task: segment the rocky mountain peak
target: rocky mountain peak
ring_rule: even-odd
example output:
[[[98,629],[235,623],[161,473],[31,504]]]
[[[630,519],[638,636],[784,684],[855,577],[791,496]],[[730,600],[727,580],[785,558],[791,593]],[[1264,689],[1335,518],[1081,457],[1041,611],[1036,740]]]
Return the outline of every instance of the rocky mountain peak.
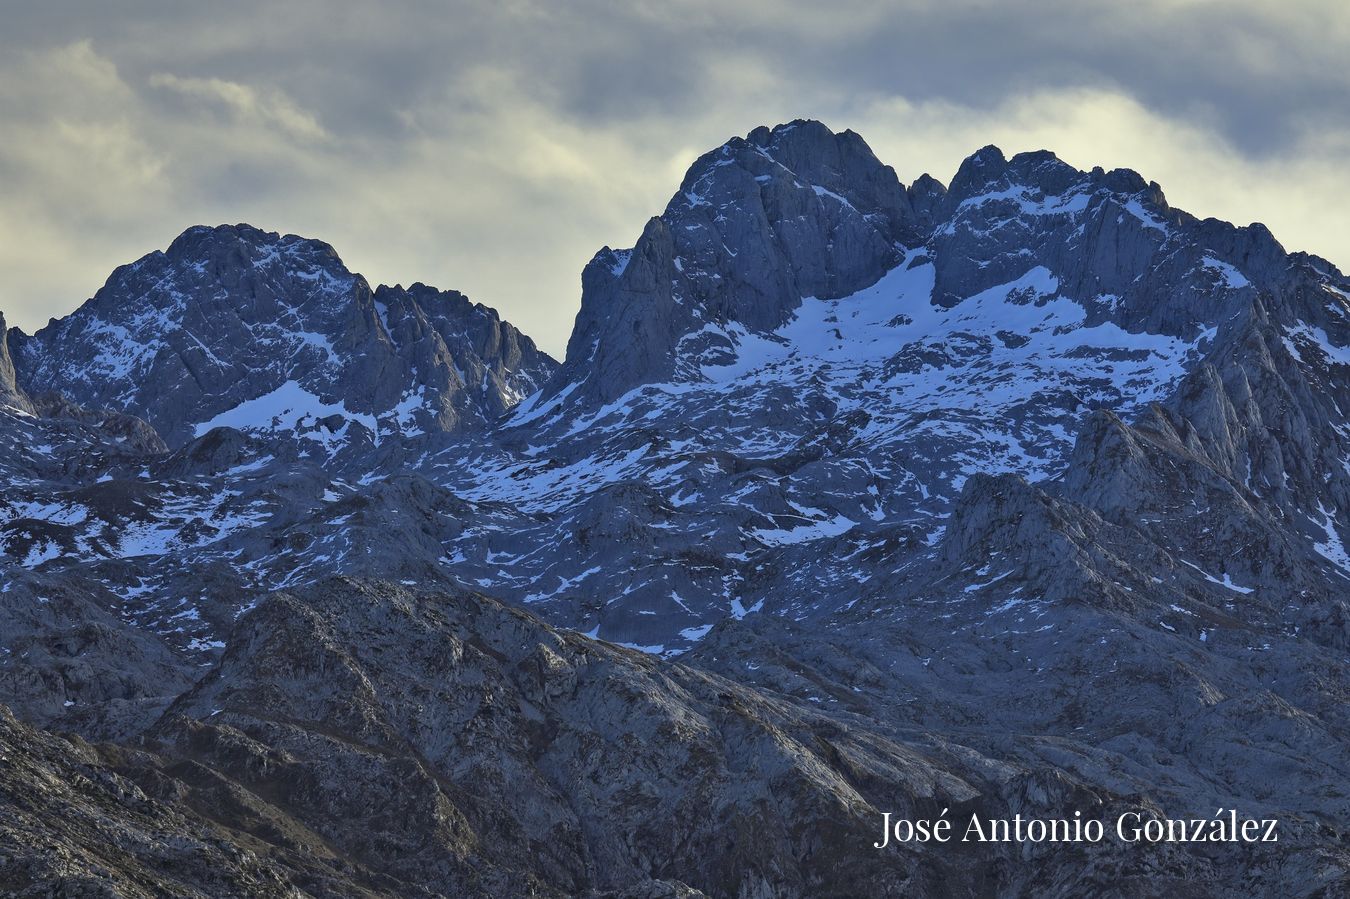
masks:
[[[368,289],[363,279],[348,270],[334,248],[325,242],[292,234],[268,232],[244,223],[234,225],[196,226],[187,229],[170,244],[162,257],[172,266],[187,266],[203,271],[224,286],[233,286],[254,273],[277,266],[292,277],[331,279],[336,282],[353,281]]]
[[[930,231],[947,198],[948,190],[947,186],[925,172],[907,188],[906,193],[912,208],[925,231]]]
[[[834,132],[820,122],[800,120],[732,139],[697,159],[661,215],[649,221],[632,250],[601,249],[583,273],[582,303],[563,368],[531,409],[563,396],[568,405],[602,407],[645,385],[700,382],[739,359],[748,336],[776,335],[798,315],[804,299],[835,300],[868,290],[902,264],[931,272],[931,289],[905,293],[909,306],[891,314],[914,319],[928,307],[948,310],[991,291],[1017,290],[1029,301],[1066,300],[1080,309],[1085,324],[1193,342],[1229,317],[1283,271],[1288,257],[1265,229],[1199,220],[1170,206],[1158,185],[1127,169],[1080,171],[1045,149],[1008,156],[990,144],[963,161],[949,188],[926,174],[906,188],[853,131]]]
[[[296,235],[265,231],[246,223],[190,226],[171,242],[163,254],[172,260],[193,263],[210,258],[219,258],[234,251],[249,260],[258,250],[270,250],[274,248],[299,248],[304,252],[325,256],[336,265],[341,265],[341,260],[331,245],[319,240]]]
[[[480,426],[538,388],[555,365],[494,312],[452,292],[444,295],[422,285],[373,292],[363,277],[348,270],[330,244],[293,235],[282,235],[243,224],[190,228],[168,246],[116,270],[93,300],[18,344],[16,355],[17,380],[30,391],[58,391],[86,406],[129,412],[147,419],[175,446],[217,425],[310,431],[317,421],[347,422],[373,444],[390,435],[416,436]]]
[[[977,194],[984,188],[1001,178],[1007,169],[1007,161],[1001,149],[991,144],[978,150],[963,161],[948,186],[949,196],[954,203],[959,203]]]
[[[639,384],[671,378],[679,370],[681,341],[708,325],[736,324],[752,331],[772,330],[786,322],[805,297],[840,297],[869,286],[902,259],[904,248],[917,242],[924,229],[893,169],[881,163],[856,133],[835,133],[817,121],[798,121],[772,129],[758,128],[703,155],[692,166],[661,216],[649,222],[633,250],[599,252],[583,275],[582,307],[568,347],[565,369],[545,394],[557,394],[570,383],[581,382],[580,397],[607,402]],[[689,346],[695,354],[710,348]]]
[[[1109,172],[1100,167],[1084,172],[1061,160],[1054,152],[1047,150],[1024,151],[1008,158],[995,145],[988,145],[973,153],[962,162],[949,187],[949,216],[964,203],[1002,191],[1018,188],[1050,196],[1059,196],[1086,189],[1100,190],[1124,196],[1144,195],[1150,206],[1166,212],[1168,207],[1157,184],[1147,182],[1137,172],[1127,169],[1115,169]]]

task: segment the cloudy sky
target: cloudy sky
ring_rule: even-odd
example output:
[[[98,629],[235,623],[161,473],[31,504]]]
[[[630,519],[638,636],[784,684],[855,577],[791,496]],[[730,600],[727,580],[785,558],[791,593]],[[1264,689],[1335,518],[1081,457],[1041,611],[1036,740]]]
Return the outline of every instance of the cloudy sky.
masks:
[[[325,239],[372,282],[431,282],[494,306],[559,355],[578,307],[580,267],[600,245],[629,246],[698,154],[756,126],[807,116],[860,132],[907,184],[925,170],[946,182],[966,155],[990,142],[1010,153],[1047,147],[1077,166],[1128,166],[1161,183],[1172,203],[1200,215],[1267,223],[1284,243],[1350,267],[1350,15],[1341,0],[1142,0],[1136,3],[811,0],[571,0],[320,2],[201,4],[170,0],[35,4],[0,0],[0,311],[27,331],[71,310],[97,289],[113,267],[165,246],[188,225],[240,221]]]

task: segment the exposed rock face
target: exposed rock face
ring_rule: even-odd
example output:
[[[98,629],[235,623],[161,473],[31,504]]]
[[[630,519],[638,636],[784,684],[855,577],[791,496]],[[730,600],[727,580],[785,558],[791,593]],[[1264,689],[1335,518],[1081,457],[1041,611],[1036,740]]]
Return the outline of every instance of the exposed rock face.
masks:
[[[1006,161],[996,147],[986,147],[963,163],[944,202],[945,226],[935,230],[929,243],[937,261],[933,303],[948,306],[1023,276],[1031,259],[1054,275],[1059,293],[1082,304],[1090,326],[1107,320],[1127,331],[1188,337],[1225,319],[1242,298],[1288,277],[1288,257],[1263,225],[1240,228],[1214,220],[1201,221],[1168,205],[1160,187],[1127,170],[1079,172],[1047,152],[1025,153]]]
[[[569,343],[565,369],[546,396],[576,381],[585,396],[605,403],[642,384],[669,379],[682,361],[677,344],[706,325],[741,324],[754,331],[771,331],[787,321],[804,297],[839,298],[871,285],[900,260],[904,246],[918,242],[923,223],[891,167],[882,165],[854,132],[835,134],[818,122],[800,121],[772,130],[762,127],[699,158],[661,216],[651,219],[633,250],[602,249],[584,270],[582,308]]]
[[[215,424],[249,419],[291,425],[297,418],[339,416],[372,434],[410,435],[483,426],[542,384],[556,367],[532,342],[486,307],[472,305],[463,295],[424,287],[371,289],[363,278],[348,271],[328,244],[239,225],[189,229],[167,248],[117,270],[93,299],[74,314],[16,343],[22,383],[30,390],[58,390],[86,405],[119,409],[147,418],[175,446]]]
[[[697,160],[675,198],[629,251],[602,250],[585,270],[582,311],[561,369],[491,311],[425,287],[369,289],[321,244],[246,229],[201,229],[117,274],[87,307],[30,338],[11,332],[13,402],[0,411],[0,644],[0,698],[36,725],[144,747],[97,749],[99,761],[201,828],[254,851],[284,887],[314,894],[736,896],[867,895],[1335,895],[1346,890],[1347,650],[1350,644],[1350,281],[1323,259],[1285,251],[1265,229],[1194,219],[1133,171],[1077,171],[1047,153],[976,152],[947,187],[925,175],[906,188],[857,136],[801,121],[736,139]],[[1225,807],[1282,821],[1278,847],[969,847],[953,852],[874,852],[881,810],[998,814],[1130,810],[1194,817]]]
[[[13,897],[64,896],[254,896],[297,897],[306,895],[291,884],[283,871],[258,859],[251,850],[238,845],[181,806],[149,798],[134,782],[116,772],[99,750],[74,737],[63,738],[35,731],[19,722],[7,708],[0,708],[0,839],[0,890]],[[345,889],[328,895],[358,895]]]
[[[0,643],[4,648],[4,663],[0,667],[0,690],[9,705],[26,720],[44,726],[58,721],[91,737],[117,739],[133,737],[154,721],[174,698],[193,684],[195,672],[154,634],[131,625],[109,610],[111,597],[99,594],[95,585],[23,574],[6,581],[0,600]]]
[[[18,387],[14,368],[8,344],[8,336],[9,332],[2,313],[0,313],[0,403],[12,410],[22,411],[31,411],[31,407],[27,398]]]
[[[482,597],[417,595],[385,586],[333,582],[300,597],[275,596],[251,614],[219,667],[171,708],[157,730],[159,738],[272,801],[345,858],[413,885],[449,895],[517,895],[545,884],[564,895],[629,888],[652,880],[677,879],[719,896],[745,888],[808,896],[823,888],[873,823],[865,799],[820,760],[843,756],[860,770],[883,768],[893,773],[889,799],[912,791],[930,802],[970,797],[972,788],[915,753],[850,734],[819,714],[774,702],[723,680],[551,629]],[[933,886],[938,870],[894,854],[850,876],[856,891],[894,893],[894,882]],[[348,790],[353,779],[381,792],[377,802]],[[847,893],[847,877],[832,888]]]
[[[1282,823],[1296,848],[1252,847],[1062,846],[1028,855],[1000,843],[874,851],[881,809],[914,816],[955,808],[962,818],[1029,816],[1072,805],[1106,817],[1153,807],[1137,776],[1119,770],[1119,751],[973,732],[956,739],[794,697],[790,679],[779,694],[556,630],[483,596],[422,593],[382,584],[332,580],[301,595],[275,595],[243,618],[226,656],[164,714],[141,749],[125,750],[33,735],[0,714],[6,752],[20,760],[1,784],[23,799],[21,824],[54,837],[14,858],[0,876],[36,889],[53,884],[62,861],[84,879],[96,834],[120,831],[122,852],[101,876],[122,887],[156,855],[159,884],[244,880],[240,892],[287,889],[316,895],[479,896],[515,895],[800,896],[1082,895],[1113,879],[1117,896],[1175,890],[1275,892],[1290,873],[1326,887],[1328,857],[1305,848],[1311,826],[1296,815]],[[222,859],[208,872],[182,862],[188,851]],[[1207,789],[1181,772],[1169,789]],[[180,827],[182,839],[165,846],[164,826]],[[1067,753],[1079,756],[1065,771],[1049,760]],[[50,769],[70,788],[39,779]]]

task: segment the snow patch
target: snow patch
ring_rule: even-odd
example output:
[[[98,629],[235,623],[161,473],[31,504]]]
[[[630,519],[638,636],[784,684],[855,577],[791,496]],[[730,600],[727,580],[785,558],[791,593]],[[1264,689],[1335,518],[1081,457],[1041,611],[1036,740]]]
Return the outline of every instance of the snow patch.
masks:
[[[241,430],[270,431],[298,428],[302,424],[335,415],[361,423],[373,434],[379,434],[374,415],[350,412],[344,403],[327,403],[292,379],[267,394],[247,400],[203,423],[196,425],[196,435],[200,436],[217,427],[230,427]]]

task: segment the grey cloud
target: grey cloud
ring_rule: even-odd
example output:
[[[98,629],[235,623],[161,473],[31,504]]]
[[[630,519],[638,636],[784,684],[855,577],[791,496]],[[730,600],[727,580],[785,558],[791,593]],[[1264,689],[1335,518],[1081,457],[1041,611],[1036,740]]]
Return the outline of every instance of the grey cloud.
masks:
[[[185,78],[165,73],[157,73],[149,78],[149,85],[172,91],[192,100],[216,106],[231,115],[248,119],[265,126],[278,128],[302,140],[324,140],[329,136],[312,114],[298,107],[284,92],[274,89],[260,90],[237,82],[216,78]]]
[[[282,8],[256,1],[236,4],[228,17],[187,4],[142,2],[133,16],[96,5],[83,17],[39,7],[21,13],[23,25],[9,33],[30,43],[90,38],[134,80],[164,69],[183,77],[270,83],[296,96],[336,126],[389,125],[391,100],[417,103],[480,64],[517,70],[568,111],[585,117],[620,118],[644,102],[667,103],[679,110],[701,101],[699,72],[711,54],[747,54],[791,83],[823,78],[843,91],[940,98],[987,108],[1030,88],[1112,83],[1154,108],[1174,113],[1211,109],[1235,144],[1266,148],[1288,138],[1291,126],[1315,117],[1345,122],[1350,113],[1350,71],[1344,66],[1346,13],[1334,3],[1287,4],[1186,2],[1130,4],[1055,2],[1035,4],[849,2],[840,4],[773,3],[713,4],[697,0],[659,4],[575,3],[433,3],[410,0],[380,4],[291,3]]]

